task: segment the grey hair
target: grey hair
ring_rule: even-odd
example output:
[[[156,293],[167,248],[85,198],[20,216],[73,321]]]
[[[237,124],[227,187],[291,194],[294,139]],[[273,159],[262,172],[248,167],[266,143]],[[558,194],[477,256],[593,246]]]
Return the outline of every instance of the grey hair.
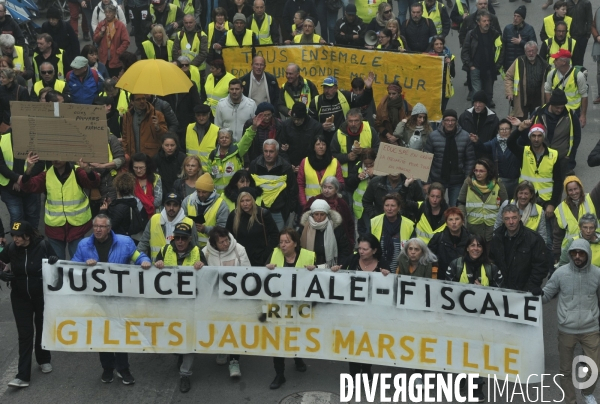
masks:
[[[14,46],[15,44],[15,39],[12,35],[8,34],[1,34],[0,37],[0,46]]]
[[[594,224],[596,230],[598,228],[598,224],[597,217],[593,214],[589,213],[585,213],[587,214],[582,215],[578,223],[580,227],[585,223],[590,223]]]
[[[49,62],[42,62],[40,65],[40,70],[42,69],[44,65],[50,66],[51,67],[53,72],[55,71],[53,70],[55,70],[53,65]]]
[[[264,141],[263,146],[263,151],[265,145],[275,145],[276,147],[276,151],[279,151],[279,143],[274,139],[268,139]]]
[[[362,113],[360,109],[358,108],[353,108],[349,110],[346,115],[346,118],[351,115],[354,116],[358,116],[359,114],[362,118]]]
[[[524,48],[531,47],[536,47],[534,48],[538,49],[538,45],[537,42],[536,42],[532,40],[533,41],[528,41],[524,46]]]
[[[438,262],[437,256],[430,250],[425,242],[419,238],[412,238],[406,242],[399,255],[403,255],[408,257],[407,251],[409,246],[414,243],[418,245],[422,252],[422,256],[419,260],[419,264],[424,265],[429,265],[434,262]]]
[[[484,9],[485,10],[479,10],[476,17],[476,22],[478,22],[479,23],[483,17],[488,17],[490,20],[491,22],[491,13],[488,11]]]
[[[97,219],[106,219],[108,222],[108,226],[112,227],[112,223],[110,217],[104,214],[99,214],[95,216],[93,220],[93,223],[95,223]]]
[[[225,127],[226,128],[222,128],[218,131],[218,135],[219,135],[223,133],[227,133],[230,137],[230,138],[233,142],[233,130],[229,128]]]
[[[289,63],[287,67],[289,67],[291,66],[295,67],[297,73],[300,73],[300,67],[299,65],[294,63]]]
[[[116,6],[114,4],[110,3],[106,5],[105,4],[104,9],[105,13],[109,11],[114,12],[116,15],[117,10]]]
[[[515,205],[511,204],[507,204],[502,210],[502,215],[503,217],[505,213],[517,213],[519,216],[520,218],[521,214],[519,208]]]
[[[185,56],[180,56],[176,59],[180,62],[184,62],[191,63],[191,59],[190,61],[189,57]]]
[[[104,81],[104,85],[105,89],[108,88],[115,88],[116,84],[117,84],[117,80],[116,80],[112,78],[108,78]]]
[[[321,186],[325,185],[326,184],[330,184],[334,186],[336,190],[336,193],[339,192],[340,188],[340,184],[336,177],[334,176],[329,176],[324,179],[323,180]]]

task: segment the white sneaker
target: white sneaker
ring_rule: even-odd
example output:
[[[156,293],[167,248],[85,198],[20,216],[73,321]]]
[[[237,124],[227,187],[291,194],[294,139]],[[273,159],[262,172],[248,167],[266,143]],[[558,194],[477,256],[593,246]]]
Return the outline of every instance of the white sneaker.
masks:
[[[41,365],[40,364],[40,368],[43,373],[48,373],[52,372],[53,368],[51,364],[49,363],[45,363]]]
[[[219,365],[223,365],[227,364],[228,355],[226,354],[217,354],[216,361],[217,364]]]
[[[230,377],[241,377],[241,373],[239,363],[237,360],[234,359],[230,361],[229,366]]]
[[[582,395],[584,399],[586,404],[597,404],[597,402],[593,394],[587,395],[582,394]]]
[[[21,379],[16,378],[7,384],[10,387],[20,388],[27,387],[29,386],[29,382],[21,380]]]

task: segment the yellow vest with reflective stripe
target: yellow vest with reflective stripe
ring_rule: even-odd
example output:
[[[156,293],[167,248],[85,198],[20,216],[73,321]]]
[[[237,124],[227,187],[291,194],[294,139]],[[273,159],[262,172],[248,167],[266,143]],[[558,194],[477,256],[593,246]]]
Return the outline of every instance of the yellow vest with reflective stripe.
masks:
[[[365,0],[361,1],[355,1],[355,5],[357,10],[357,15],[365,22],[370,21],[376,16],[380,2],[373,0]]]
[[[154,48],[153,42],[149,40],[147,40],[142,43],[147,59],[156,59],[156,56]],[[166,46],[167,47],[168,55],[168,61],[171,62],[173,61],[172,53],[173,47],[174,42],[173,41],[169,39]]]
[[[256,174],[251,174],[252,178],[254,179],[257,186],[263,189],[263,195],[262,193],[263,202],[263,206],[267,207],[267,208],[271,207],[274,202],[282,191],[287,187],[287,175],[278,176],[272,175],[264,175],[260,176]]]
[[[301,248],[300,253],[297,259],[295,266],[297,268],[303,268],[306,266],[315,264],[315,253],[311,251]],[[278,267],[284,267],[285,262],[285,258],[280,248],[276,247],[273,251],[270,263],[274,264]]]
[[[579,69],[576,70],[573,66],[570,70],[569,69],[567,80],[560,85],[561,81],[558,76],[558,71],[554,68],[549,74],[553,76],[552,85],[552,89],[560,88],[564,91],[568,101],[566,108],[573,110],[577,110],[581,105],[581,96],[578,90],[577,77],[576,77],[579,72]]]
[[[64,49],[59,49],[55,56],[57,57],[57,68],[58,70],[57,75],[57,79],[64,81],[65,79],[63,61]],[[34,52],[32,59],[33,69],[34,67],[35,80],[37,81],[41,80],[40,75],[39,68],[35,59],[38,54],[37,52]]]
[[[503,46],[502,41],[502,35],[499,35],[495,40],[494,44],[495,46],[495,51],[494,62],[497,63],[499,59],[502,47]],[[503,67],[502,68],[501,66],[500,71],[501,76],[504,80],[505,74]]]
[[[545,42],[549,50],[548,55],[548,63],[553,66],[554,58],[549,56],[556,53],[561,49],[567,49],[572,53],[576,45],[576,40],[570,37],[567,37],[565,42],[559,46],[552,36],[543,42]]]
[[[151,259],[154,263],[158,253],[166,244],[170,243],[170,240],[166,240],[165,234],[160,224],[161,213],[156,213],[158,214],[153,215],[150,221],[150,238],[149,242]],[[186,223],[195,229],[195,223],[189,217],[185,217],[181,222]]]
[[[520,79],[519,64],[519,58],[515,58],[515,70],[513,82],[513,95],[516,96],[518,95]]]
[[[474,225],[484,224],[487,226],[493,226],[495,222],[498,213],[499,207],[497,200],[500,188],[498,183],[496,182],[493,189],[489,193],[484,201],[472,190],[471,186],[468,187],[467,192],[466,205],[467,219],[467,223]]]
[[[70,175],[63,185],[56,175],[54,167],[49,168],[46,174],[46,185],[47,197],[45,205],[45,224],[52,227],[59,227],[68,223],[72,226],[82,226],[92,219],[88,198],[77,182],[75,172],[77,165],[71,169]]]
[[[537,216],[534,216],[530,215],[527,221],[528,222],[523,224],[528,228],[533,231],[537,232],[543,213],[543,209],[540,205],[536,204],[535,203],[534,207],[537,213]],[[511,200],[510,204],[516,204],[514,200]]]
[[[238,171],[244,168],[243,162],[238,150],[224,157],[222,160],[217,152],[210,163],[210,173],[214,181],[215,188],[218,194],[222,194],[225,188],[229,183],[232,176]]]
[[[304,170],[305,176],[305,192],[307,199],[313,196],[319,195],[321,191],[321,185],[324,179],[330,176],[336,176],[338,161],[336,158],[332,158],[331,162],[326,169],[320,181],[319,182],[317,173],[314,169],[310,164],[308,158],[305,158]]]
[[[164,247],[163,254],[163,261],[166,266],[178,266],[178,256],[171,245],[169,245]],[[200,261],[200,250],[198,246],[194,246],[187,256],[184,259],[182,266],[193,266],[195,262]]]
[[[442,21],[441,17],[440,10],[443,10],[443,5],[436,1],[435,7],[430,14],[428,11],[426,3],[423,1],[419,3],[423,5],[423,15],[422,13],[423,18],[428,18],[432,20],[435,26],[438,35],[442,35]],[[457,3],[460,3],[460,0],[458,0]],[[446,12],[445,10],[442,12]]]
[[[570,209],[564,200],[558,206],[556,210],[558,213],[556,216],[558,226],[566,232],[562,242],[562,248],[566,245],[568,239],[579,235],[580,230],[578,220],[586,213],[591,213],[596,215],[595,206],[589,193],[585,195],[584,202],[580,204],[578,208],[578,217],[574,217]]]
[[[207,99],[205,103],[211,107],[212,112],[214,117],[216,111],[216,107],[219,101],[220,100],[228,96],[229,81],[236,78],[234,75],[226,71],[225,74],[218,82],[215,87],[214,81],[214,77],[212,73],[208,75],[205,84],[205,90]]]
[[[261,45],[268,45],[273,43],[270,33],[270,27],[272,23],[272,16],[265,14],[261,27],[259,28],[254,15],[253,16],[251,26],[251,31],[256,34],[257,38],[258,38]]]
[[[312,41],[311,43],[314,44],[319,44],[321,39],[321,36],[317,34],[313,34]],[[294,36],[293,42],[296,43],[300,43],[300,42],[302,38],[303,34],[298,35]]]
[[[598,266],[600,266],[600,243],[598,242],[593,243],[589,242],[592,255],[591,261],[593,265]],[[573,240],[579,239],[581,238],[578,234],[578,236],[573,237]]]
[[[186,154],[191,155],[195,155],[199,157],[202,164],[202,168],[204,172],[210,172],[210,163],[208,159],[210,154],[216,147],[218,136],[219,127],[213,124],[210,125],[209,129],[205,134],[200,144],[198,140],[198,135],[194,128],[195,128],[196,123],[192,123],[187,126],[186,135]]]
[[[190,77],[191,81],[195,83],[198,91],[200,94],[201,90],[200,73],[199,68],[193,65],[189,65],[190,71]]]
[[[485,266],[481,264],[481,280],[480,282],[482,286],[489,286],[489,280],[486,273]],[[468,276],[467,275],[466,264],[467,263],[463,264],[463,268],[460,279],[460,283],[464,283],[469,284]]]
[[[186,4],[184,9],[182,10],[184,14],[187,14],[194,15],[195,11],[193,0],[189,0]],[[180,0],[173,0],[173,2],[172,4],[180,8],[181,8]]]
[[[24,71],[25,64],[24,61],[24,56],[23,47],[15,45],[14,48],[17,53],[17,57],[13,59],[13,63],[16,70],[20,71]]]
[[[417,237],[422,240],[427,244],[433,238],[434,234],[443,231],[446,227],[446,223],[443,223],[438,229],[433,229],[427,218],[423,212],[420,219],[416,224],[415,232]],[[424,202],[418,202],[419,208]]]
[[[54,89],[54,90],[59,92],[62,93],[66,85],[66,82],[61,80],[55,80]],[[38,80],[34,85],[33,88],[36,95],[39,96],[40,92],[45,86],[42,80]]]
[[[558,152],[554,149],[548,148],[548,155],[544,154],[540,163],[539,167],[537,167],[535,153],[531,151],[531,146],[525,146],[523,153],[523,160],[519,182],[526,180],[532,183],[539,197],[544,201],[550,201],[553,189],[553,174],[554,166],[558,160]]]
[[[207,35],[208,37],[208,41],[209,47],[211,43],[212,45],[212,40],[214,33],[215,22],[211,22],[208,27],[208,31]],[[230,30],[230,26],[228,21],[225,21],[224,24],[226,30]]]
[[[223,197],[218,197],[215,201],[204,213],[205,225],[208,226],[216,226],[216,217],[218,210],[220,206],[223,201]],[[188,198],[187,207],[187,215],[193,217],[197,216],[196,206],[191,202],[193,198]],[[207,244],[208,240],[208,235],[204,233],[198,232],[199,246],[202,248]],[[195,224],[193,227],[195,228]]]
[[[362,200],[364,194],[368,185],[368,178],[360,181],[357,188],[353,194],[353,210],[354,214],[357,219],[361,219],[364,210]],[[363,171],[362,166],[358,171],[359,175]]]
[[[167,19],[165,23],[165,26],[172,23],[176,22],[176,17],[178,8],[176,5],[170,4],[166,4],[169,8]],[[149,9],[153,23],[156,23],[156,18],[154,8],[153,6],[150,6]],[[148,35],[149,39],[151,37],[151,33],[149,33]]]
[[[363,121],[363,128],[359,136],[359,142],[361,148],[370,148],[372,140],[372,134],[370,126],[368,121]],[[337,139],[340,146],[340,151],[343,155],[348,153],[346,142],[347,135],[343,134],[339,128],[337,134]],[[348,162],[341,165],[343,176],[345,178],[348,177]]]
[[[0,150],[2,154],[8,169],[12,171],[14,166],[14,160],[12,144],[12,133],[8,132],[0,136]],[[0,174],[0,186],[6,186],[10,181],[9,179]],[[25,160],[25,170],[27,167],[27,163]]]
[[[304,85],[298,101],[304,103],[308,107],[310,102],[313,98],[310,88],[308,84],[307,79],[303,79]],[[287,109],[292,109],[295,102],[294,100],[287,91],[284,91],[284,98]],[[284,89],[285,82],[282,86]]]
[[[350,109],[350,106],[345,96],[338,89],[337,93],[338,99],[343,112],[345,118],[347,113]],[[319,97],[318,95],[314,97],[315,105],[317,112],[318,117],[320,115],[319,102]]]
[[[233,32],[234,31],[229,31],[226,36],[225,46],[228,47],[234,47],[249,46],[253,45],[253,32],[250,30],[246,29],[245,32],[244,36],[242,40],[242,45],[240,46]]]
[[[463,17],[464,13],[464,8],[462,2],[459,0],[457,0],[455,5],[457,8],[457,9],[459,16]],[[461,22],[459,25],[458,23],[458,30],[459,30],[462,24]],[[452,27],[454,30],[454,25]]]
[[[401,215],[400,235],[399,233],[401,248],[410,239],[415,227],[415,223],[409,219]],[[371,219],[371,233],[379,240],[381,240],[382,231],[383,227],[383,222],[385,214],[381,214]]]
[[[555,23],[553,18],[554,14],[554,13],[543,19],[543,26],[546,34],[548,38],[554,37],[555,33],[554,31],[555,29]],[[564,21],[567,25],[567,35],[569,35],[570,28],[572,20],[572,17],[568,16],[564,16]]]

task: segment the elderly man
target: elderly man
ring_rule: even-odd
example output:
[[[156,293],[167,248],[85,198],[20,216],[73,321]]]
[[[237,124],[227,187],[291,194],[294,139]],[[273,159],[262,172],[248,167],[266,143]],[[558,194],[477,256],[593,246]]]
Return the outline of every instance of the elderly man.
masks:
[[[306,105],[307,109],[311,102],[319,93],[313,82],[308,79],[304,78],[300,75],[300,66],[294,63],[290,63],[286,68],[285,74],[286,78],[286,82],[281,86],[277,108],[281,115],[285,117],[290,117],[291,109],[295,102],[301,102]]]
[[[265,45],[276,44],[280,42],[279,32],[274,23],[273,17],[265,13],[265,0],[254,0],[253,7],[254,13],[247,18],[246,24],[257,37],[261,45]]]
[[[190,60],[192,65],[196,66],[203,75],[206,68],[206,61],[208,54],[208,36],[202,31],[200,26],[196,22],[194,16],[190,14],[186,14],[183,18],[183,28],[177,35],[177,40],[174,41],[173,52],[175,56],[187,56]]]
[[[525,54],[525,46],[530,41],[537,42],[537,39],[534,28],[529,24],[525,22],[527,11],[526,7],[522,5],[515,10],[513,17],[513,22],[505,27],[502,36],[503,46],[505,50],[503,65],[504,71],[508,70],[513,63],[515,59]]]
[[[401,33],[406,39],[408,50],[416,52],[426,52],[429,46],[430,38],[437,34],[435,24],[430,19],[423,17],[423,10],[424,8],[422,3],[415,3],[411,5],[410,10],[411,18],[401,25]]]
[[[458,123],[460,127],[471,135],[476,134],[483,143],[487,142],[495,138],[498,132],[499,120],[497,114],[488,107],[488,100],[484,91],[478,91],[473,96],[473,106],[463,112],[459,118]],[[492,157],[484,152],[476,152],[476,157]]]
[[[219,127],[210,122],[211,109],[207,104],[202,104],[194,107],[194,111],[196,122],[188,125],[186,129],[186,137],[185,142],[186,154],[191,155],[195,155],[200,158],[203,172],[209,172],[210,165],[208,158],[210,154],[216,147],[218,137]]]
[[[277,105],[279,98],[279,87],[276,78],[272,74],[265,72],[266,64],[264,57],[260,56],[255,56],[252,61],[251,72],[248,73],[240,78],[243,86],[243,94],[254,101],[258,105],[263,102],[267,102],[273,105]]]
[[[342,90],[338,90],[338,83],[336,78],[332,76],[326,77],[323,82],[323,94],[314,97],[310,104],[309,111],[309,115],[322,124],[324,134],[329,144],[335,132],[345,121],[346,115],[351,108],[359,108],[370,104],[373,99],[372,85],[374,81],[374,73],[370,72],[368,76],[365,80],[365,91],[358,97],[353,97],[350,91]]]
[[[335,42],[340,45],[350,45],[358,47],[364,46],[364,36],[367,30],[366,27],[367,26],[361,18],[357,16],[357,10],[355,4],[347,4],[343,17],[337,21],[334,29],[335,37]]]
[[[228,127],[233,131],[234,142],[239,142],[243,134],[244,125],[247,120],[253,118],[256,107],[255,101],[243,95],[242,88],[242,82],[238,79],[234,79],[229,82],[229,93],[227,97],[220,100],[217,105],[215,117],[215,124],[221,128]]]
[[[593,265],[600,265],[600,235],[597,231],[598,225],[598,220],[595,214],[590,213],[586,213],[581,216],[578,223],[579,227],[579,235],[568,239],[565,245],[562,249],[559,262],[560,267],[569,263],[569,250],[574,240],[583,239],[589,242],[591,251],[591,255],[590,260]]]
[[[562,49],[567,50],[572,54],[577,44],[576,40],[572,38],[568,35],[568,27],[564,20],[556,23],[554,30],[554,37],[547,38],[541,45],[540,55],[551,64],[555,61],[552,55],[558,52]]]
[[[14,69],[25,81],[34,77],[33,69],[31,61],[28,56],[27,50],[20,46],[15,45],[15,38],[9,34],[0,34],[0,56],[9,56],[13,61]],[[0,4],[0,9],[5,5]]]
[[[57,78],[60,80],[65,80],[64,51],[56,46],[51,36],[47,34],[39,34],[37,37],[37,47],[33,54],[32,61],[35,78],[35,81],[40,80],[39,66],[44,62],[48,62],[52,64],[57,74]]]
[[[131,94],[132,105],[123,117],[122,126],[122,140],[123,148],[127,154],[131,156],[136,153],[143,152],[152,157],[156,155],[161,146],[161,136],[167,132],[167,125],[163,114],[155,109],[148,101],[148,96],[144,94]]]
[[[543,97],[545,77],[550,68],[548,64],[538,53],[538,46],[536,42],[530,41],[525,44],[525,55],[517,57],[510,67],[507,69],[504,81],[505,93],[506,97],[512,104],[512,110],[510,114],[522,120],[527,119],[533,112],[537,108],[544,104],[544,95]]]
[[[67,85],[71,94],[72,103],[92,105],[94,99],[101,91],[103,87],[103,80],[96,69],[90,68],[87,58],[78,55],[71,64],[72,70],[67,73],[66,78]]]
[[[248,46],[252,45],[256,46],[260,44],[256,34],[246,28],[246,17],[241,13],[236,13],[233,19],[233,29],[229,30],[221,39],[219,42],[214,44],[212,48],[219,52],[223,47]]]
[[[70,98],[70,94],[69,87],[67,86],[65,81],[59,80],[56,78],[54,66],[48,62],[43,62],[40,67],[40,72],[41,80],[39,80],[32,86],[30,94],[31,101],[38,102],[40,98],[40,92],[43,88],[47,87],[52,88],[56,91],[60,92],[66,98]]]

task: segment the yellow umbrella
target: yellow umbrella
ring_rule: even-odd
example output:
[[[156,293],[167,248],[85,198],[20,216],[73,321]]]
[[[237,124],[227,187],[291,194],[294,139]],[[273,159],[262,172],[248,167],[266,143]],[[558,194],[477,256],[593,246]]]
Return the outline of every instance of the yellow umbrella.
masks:
[[[116,86],[125,90],[133,94],[149,94],[162,96],[170,94],[181,93],[187,93],[192,86],[192,82],[178,66],[160,59],[148,59],[138,61],[131,66],[118,81]]]

